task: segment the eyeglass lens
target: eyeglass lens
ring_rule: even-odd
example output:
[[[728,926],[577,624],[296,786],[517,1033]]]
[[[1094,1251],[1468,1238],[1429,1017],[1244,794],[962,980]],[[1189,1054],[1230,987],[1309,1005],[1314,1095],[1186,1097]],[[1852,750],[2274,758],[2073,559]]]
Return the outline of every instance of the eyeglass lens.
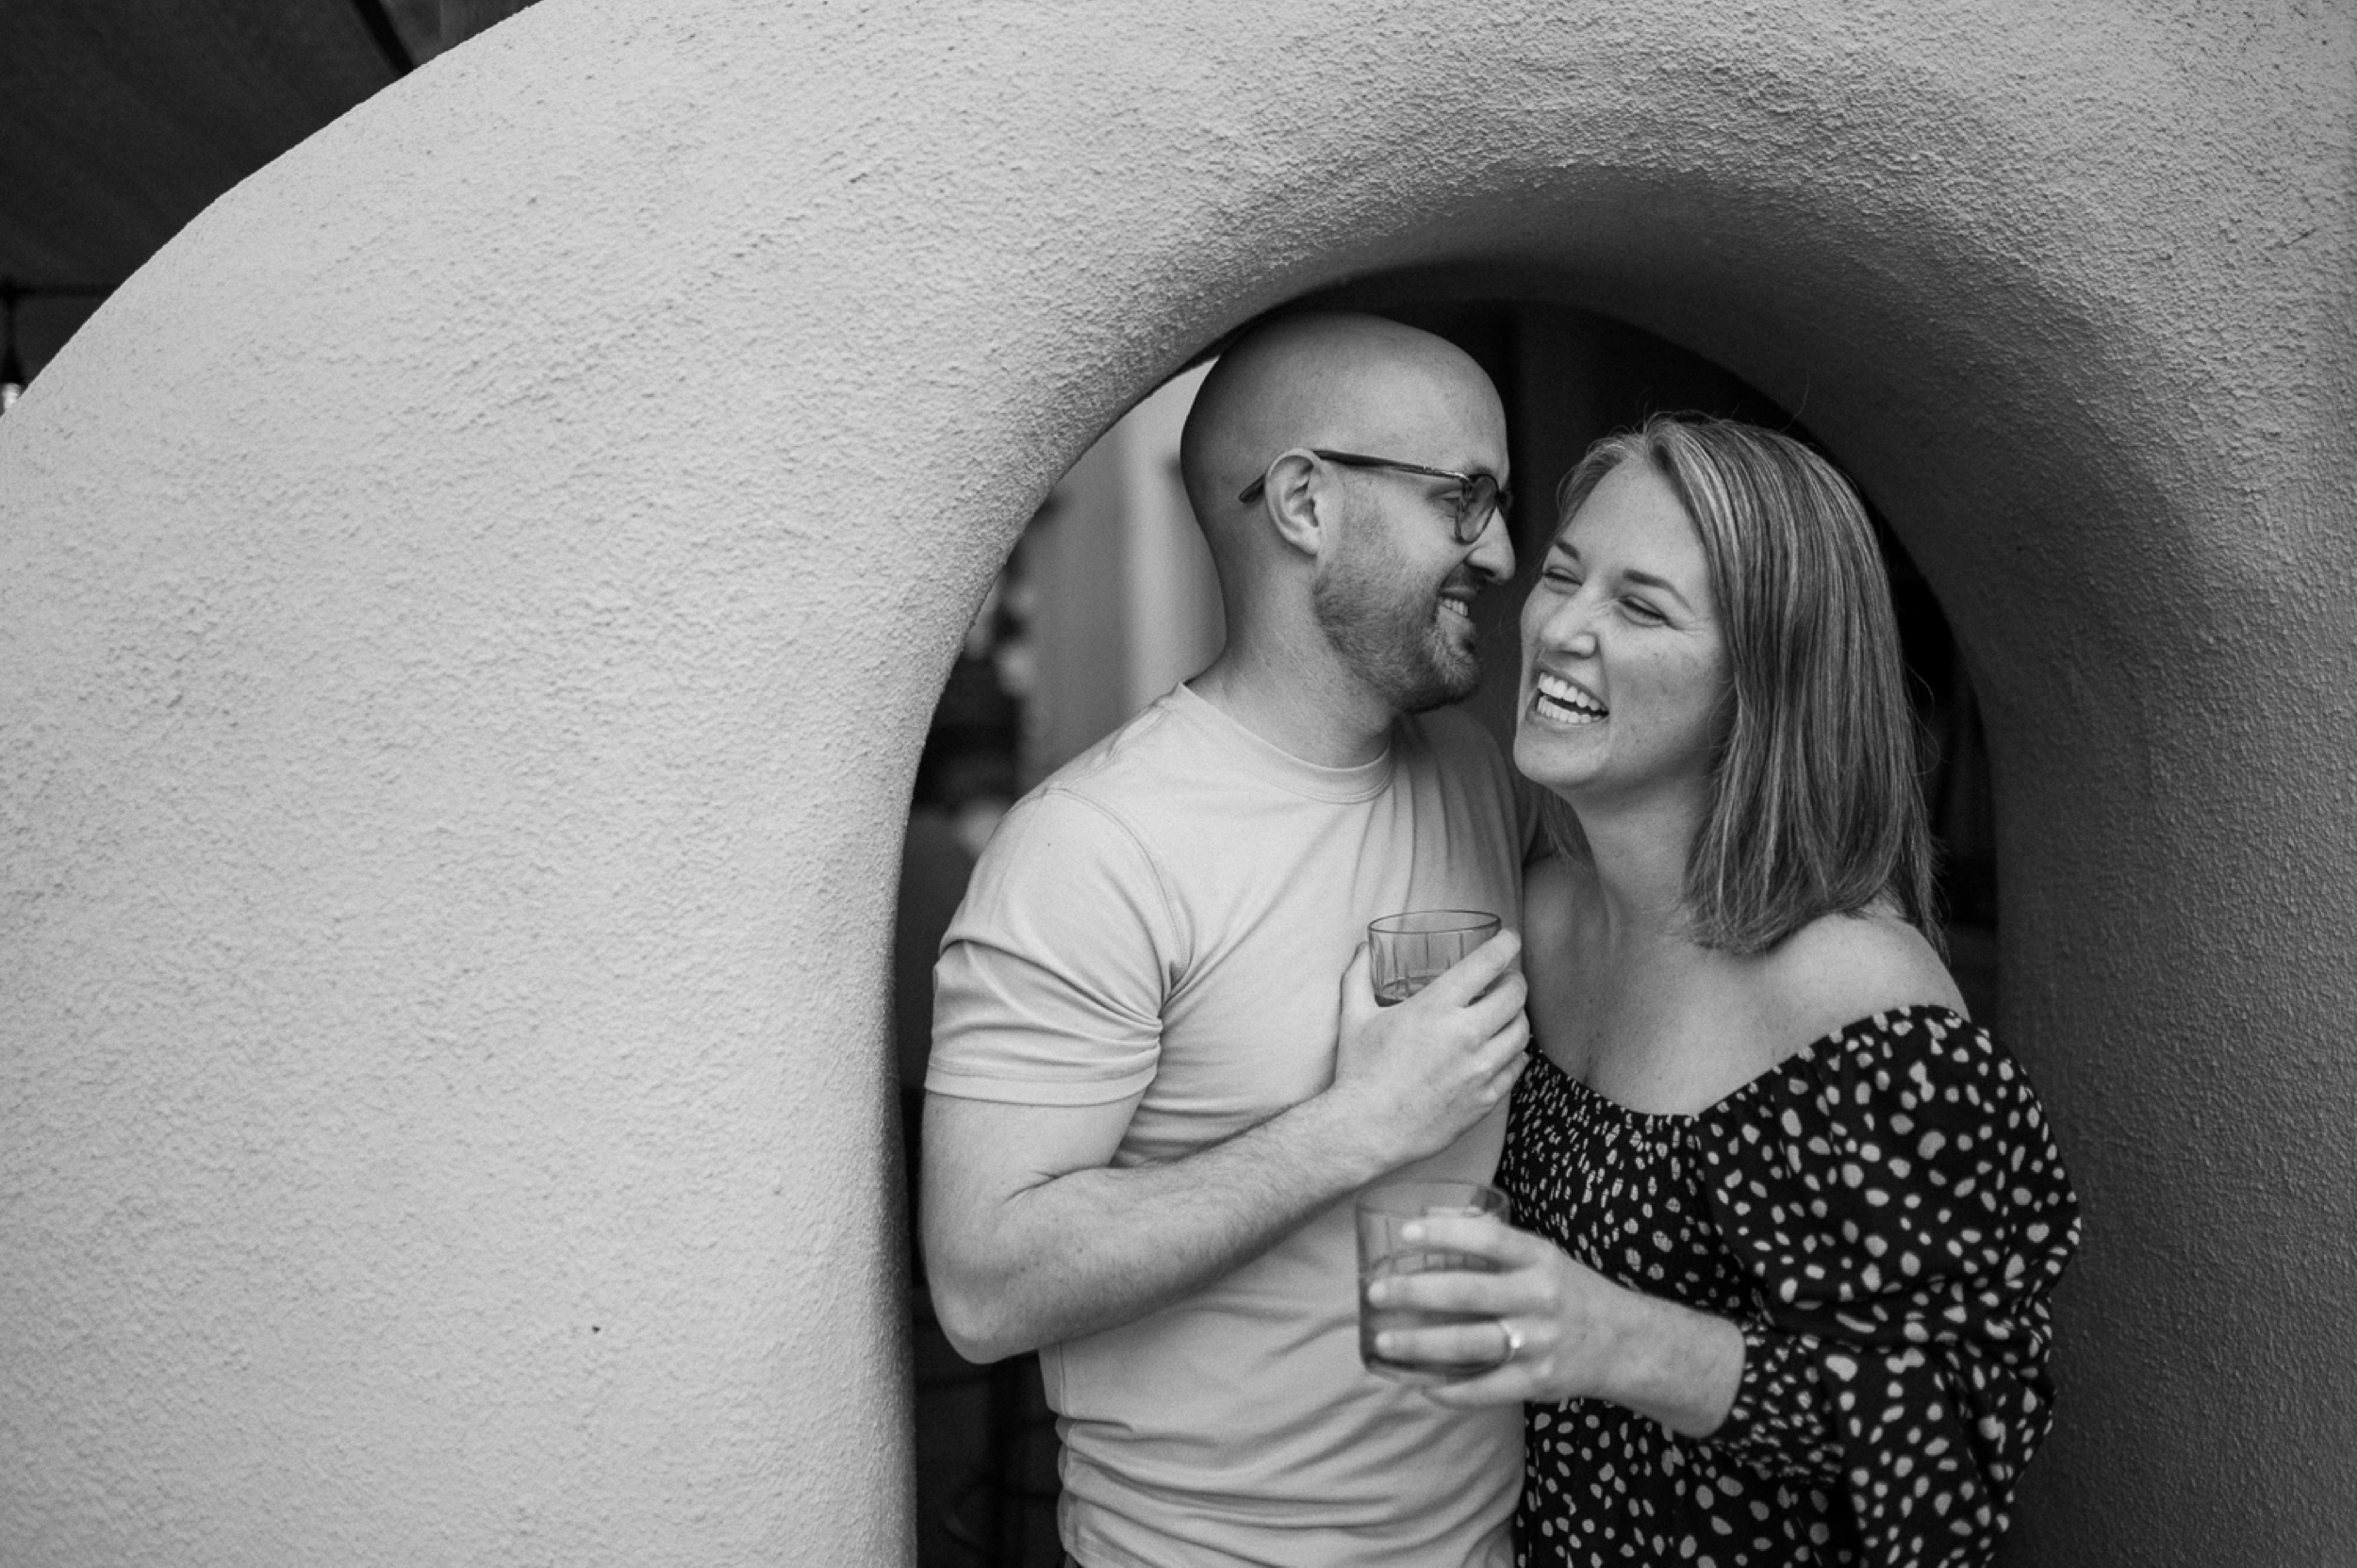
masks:
[[[1503,514],[1505,507],[1504,494],[1493,476],[1478,472],[1459,489],[1454,534],[1460,544],[1473,544],[1481,536],[1493,511]]]

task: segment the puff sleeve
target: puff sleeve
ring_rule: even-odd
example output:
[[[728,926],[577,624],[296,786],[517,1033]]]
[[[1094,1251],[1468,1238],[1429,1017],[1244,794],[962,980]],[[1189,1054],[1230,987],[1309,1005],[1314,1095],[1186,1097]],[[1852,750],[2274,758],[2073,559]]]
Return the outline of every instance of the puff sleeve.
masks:
[[[1778,1067],[1756,1089],[1706,1114],[1700,1140],[1714,1218],[1752,1288],[1743,1378],[1728,1419],[1708,1441],[1723,1454],[1766,1474],[1809,1478],[1846,1496],[1864,1560],[1897,1565],[1986,1562],[2005,1527],[2017,1477],[2052,1427],[2050,1294],[2079,1240],[2077,1201],[2026,1074],[1986,1032],[1949,1010],[1926,1007],[1863,1019]]]

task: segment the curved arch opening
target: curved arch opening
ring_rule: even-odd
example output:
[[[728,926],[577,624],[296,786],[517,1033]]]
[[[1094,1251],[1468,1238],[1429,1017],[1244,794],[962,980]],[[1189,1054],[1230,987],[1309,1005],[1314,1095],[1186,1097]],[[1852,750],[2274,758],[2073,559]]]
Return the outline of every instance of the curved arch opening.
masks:
[[[894,1029],[912,1203],[930,1014],[930,960],[991,824],[1014,799],[1204,664],[1219,650],[1217,588],[1176,475],[1178,432],[1210,354],[1116,420],[1051,489],[989,592],[954,664],[927,736],[903,847],[895,945]],[[1423,272],[1379,276],[1308,296],[1299,304],[1375,310],[1449,338],[1481,364],[1504,398],[1520,502],[1510,520],[1518,576],[1485,599],[1481,614],[1482,685],[1465,705],[1511,753],[1519,602],[1558,520],[1555,496],[1562,476],[1592,441],[1664,410],[1706,413],[1781,429],[1824,449],[1800,418],[1722,365],[1651,332],[1559,300],[1492,296],[1480,277]],[[920,1295],[914,1300],[915,1435],[920,1568],[1056,1564],[1054,1434],[1034,1356],[986,1368],[962,1362],[931,1321]],[[1939,599],[1870,495],[1867,505],[1884,550],[1919,726],[1952,966],[1975,1016],[1993,1016],[1998,1004],[1994,806],[1976,697]],[[912,1250],[908,1265],[921,1294],[923,1268]]]

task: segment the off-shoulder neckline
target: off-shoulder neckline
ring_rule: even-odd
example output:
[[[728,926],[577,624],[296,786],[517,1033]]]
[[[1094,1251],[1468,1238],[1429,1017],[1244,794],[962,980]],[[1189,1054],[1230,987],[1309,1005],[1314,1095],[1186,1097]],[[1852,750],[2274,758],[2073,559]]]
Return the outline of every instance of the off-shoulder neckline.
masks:
[[[1596,1104],[1631,1122],[1645,1124],[1695,1124],[1726,1112],[1776,1077],[1795,1067],[1813,1065],[1821,1048],[1838,1046],[1865,1025],[1881,1034],[1888,1032],[1888,1021],[1930,1017],[1948,1018],[1968,1031],[1979,1028],[1974,1022],[1945,1003],[1922,1002],[1867,1014],[1826,1032],[1761,1071],[1699,1112],[1644,1112],[1624,1105],[1568,1073],[1533,1042],[1529,1051],[1559,1080]]]

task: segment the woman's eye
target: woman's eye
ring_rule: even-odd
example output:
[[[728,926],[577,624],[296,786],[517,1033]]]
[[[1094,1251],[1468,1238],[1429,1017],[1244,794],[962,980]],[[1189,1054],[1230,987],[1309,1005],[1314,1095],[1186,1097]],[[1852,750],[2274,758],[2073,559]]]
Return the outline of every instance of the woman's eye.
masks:
[[[1581,584],[1582,580],[1577,572],[1568,568],[1559,566],[1547,568],[1541,574],[1542,580],[1554,586],[1569,590],[1575,590]]]
[[[1656,625],[1664,623],[1667,618],[1644,600],[1632,598],[1622,601],[1625,614],[1641,624]]]

